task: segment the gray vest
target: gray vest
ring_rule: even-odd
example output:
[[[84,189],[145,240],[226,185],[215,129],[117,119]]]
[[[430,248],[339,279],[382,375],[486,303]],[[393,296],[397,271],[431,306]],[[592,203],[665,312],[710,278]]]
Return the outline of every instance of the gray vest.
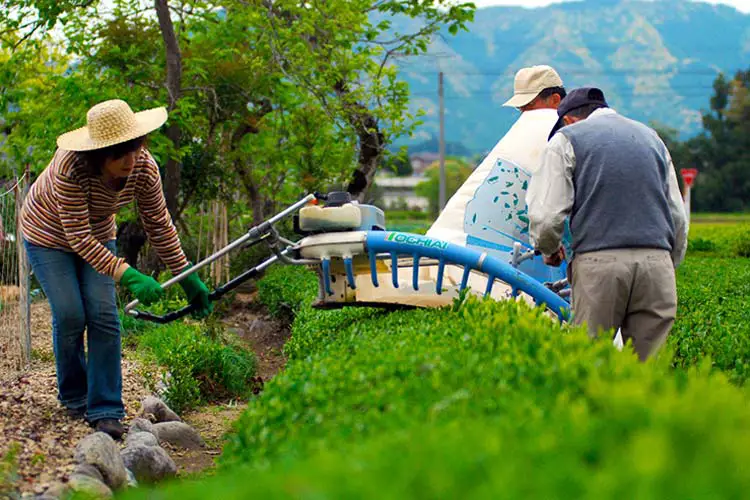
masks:
[[[560,130],[570,141],[574,150],[576,161],[573,177],[575,196],[570,222],[574,254],[600,250],[623,248],[656,248],[671,251],[674,243],[674,226],[669,207],[669,165],[666,147],[655,132],[645,125],[617,114],[596,114]]]

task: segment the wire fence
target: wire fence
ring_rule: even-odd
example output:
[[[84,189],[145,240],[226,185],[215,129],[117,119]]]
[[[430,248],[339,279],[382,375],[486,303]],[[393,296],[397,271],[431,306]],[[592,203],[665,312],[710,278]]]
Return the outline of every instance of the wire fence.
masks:
[[[24,249],[19,220],[21,209],[28,187],[28,173],[18,178],[4,183],[0,180],[0,378],[17,373],[29,363],[31,354],[29,284],[29,268]]]

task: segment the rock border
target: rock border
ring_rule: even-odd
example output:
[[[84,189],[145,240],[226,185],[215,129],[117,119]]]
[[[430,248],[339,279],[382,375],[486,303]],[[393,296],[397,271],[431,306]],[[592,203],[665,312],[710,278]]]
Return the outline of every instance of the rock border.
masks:
[[[140,417],[133,420],[124,439],[124,447],[120,447],[111,436],[102,432],[93,432],[81,440],[76,447],[74,455],[76,467],[67,482],[57,482],[46,491],[36,496],[37,500],[63,499],[70,492],[84,492],[97,498],[112,498],[115,491],[135,487],[140,483],[154,484],[177,476],[177,466],[169,454],[161,445],[166,443],[171,447],[181,449],[197,449],[207,446],[198,432],[186,423],[160,399],[154,396],[148,396],[142,401]]]

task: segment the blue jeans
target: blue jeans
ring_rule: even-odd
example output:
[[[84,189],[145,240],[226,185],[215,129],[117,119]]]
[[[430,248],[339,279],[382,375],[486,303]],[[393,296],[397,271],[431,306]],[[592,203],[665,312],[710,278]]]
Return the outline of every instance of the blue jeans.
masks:
[[[124,415],[124,406],[122,400],[121,341],[114,280],[110,277],[99,273],[75,253],[41,247],[24,241],[31,266],[51,306],[53,333],[53,346],[56,363],[58,398],[62,405],[72,410],[85,411],[86,419],[92,423],[104,418],[121,419]],[[105,245],[110,251],[115,252],[116,247],[114,239]],[[87,331],[87,354],[84,350],[84,330]]]

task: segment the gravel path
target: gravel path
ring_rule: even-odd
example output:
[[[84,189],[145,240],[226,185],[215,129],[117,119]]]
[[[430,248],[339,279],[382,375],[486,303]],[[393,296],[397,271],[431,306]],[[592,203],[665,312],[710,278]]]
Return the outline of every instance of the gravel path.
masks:
[[[54,360],[51,338],[51,319],[48,305],[44,300],[32,303],[32,365],[21,373],[15,371],[9,356],[0,355],[0,498],[5,498],[7,494],[16,491],[28,496],[45,491],[53,482],[66,481],[74,466],[72,453],[77,443],[93,430],[82,421],[69,419],[57,400]],[[254,294],[238,294],[224,322],[229,327],[253,349],[258,357],[258,376],[261,386],[283,368],[286,360],[281,350],[290,334],[288,327],[269,317],[261,306],[256,305]],[[195,427],[207,441],[206,449],[194,451],[167,450],[178,465],[178,476],[189,476],[214,466],[214,458],[220,454],[223,436],[245,407],[247,401],[234,401],[196,409],[182,416],[186,422]],[[149,392],[141,367],[133,358],[134,354],[126,349],[123,353],[123,397],[127,411],[126,424],[140,412],[140,403]],[[9,470],[5,463],[15,465]]]
[[[13,374],[6,369],[0,375],[0,475],[0,497],[17,488],[23,493],[28,494],[45,490],[49,484],[58,480],[65,480],[73,467],[73,449],[79,440],[93,430],[82,421],[69,419],[57,401],[54,361],[52,353],[50,319],[48,305],[42,301],[32,305],[32,343],[34,360],[29,368],[20,374]],[[128,415],[127,421],[138,412],[141,400],[149,393],[145,388],[145,382],[139,373],[138,366],[125,351],[123,362],[123,397]],[[3,465],[14,463],[18,466],[9,468]]]

